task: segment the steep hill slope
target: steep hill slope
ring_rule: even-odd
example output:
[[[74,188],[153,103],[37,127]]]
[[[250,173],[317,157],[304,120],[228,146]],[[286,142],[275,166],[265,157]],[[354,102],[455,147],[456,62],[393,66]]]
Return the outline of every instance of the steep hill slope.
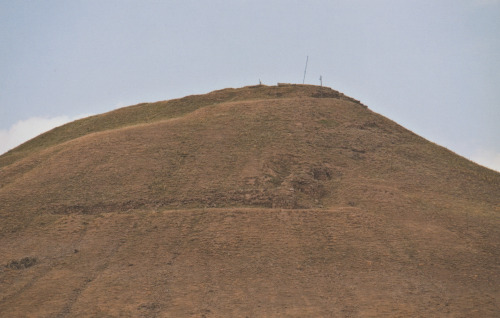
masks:
[[[287,317],[350,316],[416,316],[421,315],[494,317],[499,314],[500,258],[500,176],[416,135],[393,122],[373,112],[359,102],[329,88],[303,85],[283,85],[275,87],[262,86],[228,89],[171,101],[137,105],[70,123],[38,137],[0,157],[0,265],[0,314],[10,316],[141,316],[154,317],[283,316]]]

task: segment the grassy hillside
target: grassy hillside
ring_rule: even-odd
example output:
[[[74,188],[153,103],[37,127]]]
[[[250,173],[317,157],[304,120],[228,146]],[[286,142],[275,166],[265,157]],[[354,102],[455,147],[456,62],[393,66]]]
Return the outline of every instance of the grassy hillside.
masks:
[[[143,103],[136,105],[122,108],[103,114],[82,119],[60,126],[29,141],[1,156],[0,157],[0,168],[15,161],[42,149],[93,133],[137,124],[150,123],[160,120],[182,116],[199,108],[229,101],[303,96],[318,97],[331,97],[359,102],[355,100],[329,88],[303,85],[302,86],[282,84],[278,87],[270,87],[262,85],[246,87],[238,89],[225,89],[202,95],[194,95],[174,100],[151,103]]]
[[[496,317],[499,313],[500,259],[500,174],[479,166],[416,135],[351,98],[331,89],[304,85],[283,85],[275,87],[260,86],[230,89],[170,101],[136,105],[65,125],[38,137],[0,157],[0,265],[0,316],[70,316],[221,317],[418,316]]]

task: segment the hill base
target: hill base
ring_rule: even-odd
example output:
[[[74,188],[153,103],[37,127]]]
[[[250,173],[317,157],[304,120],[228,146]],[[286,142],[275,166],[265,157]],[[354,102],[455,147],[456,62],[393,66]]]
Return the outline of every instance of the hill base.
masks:
[[[0,313],[5,317],[119,317],[256,317],[271,316],[275,317],[432,316],[493,317],[498,313],[498,269],[489,266],[497,261],[498,248],[487,242],[497,242],[498,231],[481,227],[482,220],[471,218],[449,229],[439,217],[431,223],[413,216],[398,217],[378,214],[354,207],[340,207],[333,209],[301,210],[269,209],[209,209],[166,211],[135,211],[131,213],[106,213],[95,215],[45,215],[36,217],[31,225],[11,236],[0,238],[0,283]],[[35,262],[27,267],[14,268],[8,266],[14,260],[21,260],[28,257]]]

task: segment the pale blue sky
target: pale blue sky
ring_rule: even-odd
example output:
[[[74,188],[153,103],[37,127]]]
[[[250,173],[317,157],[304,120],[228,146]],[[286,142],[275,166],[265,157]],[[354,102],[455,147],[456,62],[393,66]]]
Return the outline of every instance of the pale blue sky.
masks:
[[[500,0],[419,0],[233,1],[73,0],[47,0],[43,1],[0,0],[0,153],[16,145],[18,136],[35,132],[38,126],[48,128],[83,115],[100,113],[122,106],[204,93],[218,89],[256,84],[259,80],[268,85],[284,82],[301,83],[306,57],[309,61],[306,83],[319,85],[319,76],[323,75],[323,84],[362,101],[371,109],[395,121],[422,136],[481,164],[500,169]]]

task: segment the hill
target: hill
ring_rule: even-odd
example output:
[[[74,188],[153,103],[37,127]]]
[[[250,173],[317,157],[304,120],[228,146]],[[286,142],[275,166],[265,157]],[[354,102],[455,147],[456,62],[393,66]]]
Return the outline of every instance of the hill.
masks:
[[[356,100],[329,88],[305,85],[281,85],[228,89],[169,101],[135,105],[70,123],[43,134],[0,157],[0,265],[0,316],[70,317],[87,316],[206,317],[432,316],[496,317],[500,312],[500,218],[500,174],[473,163],[418,136],[368,108]]]

